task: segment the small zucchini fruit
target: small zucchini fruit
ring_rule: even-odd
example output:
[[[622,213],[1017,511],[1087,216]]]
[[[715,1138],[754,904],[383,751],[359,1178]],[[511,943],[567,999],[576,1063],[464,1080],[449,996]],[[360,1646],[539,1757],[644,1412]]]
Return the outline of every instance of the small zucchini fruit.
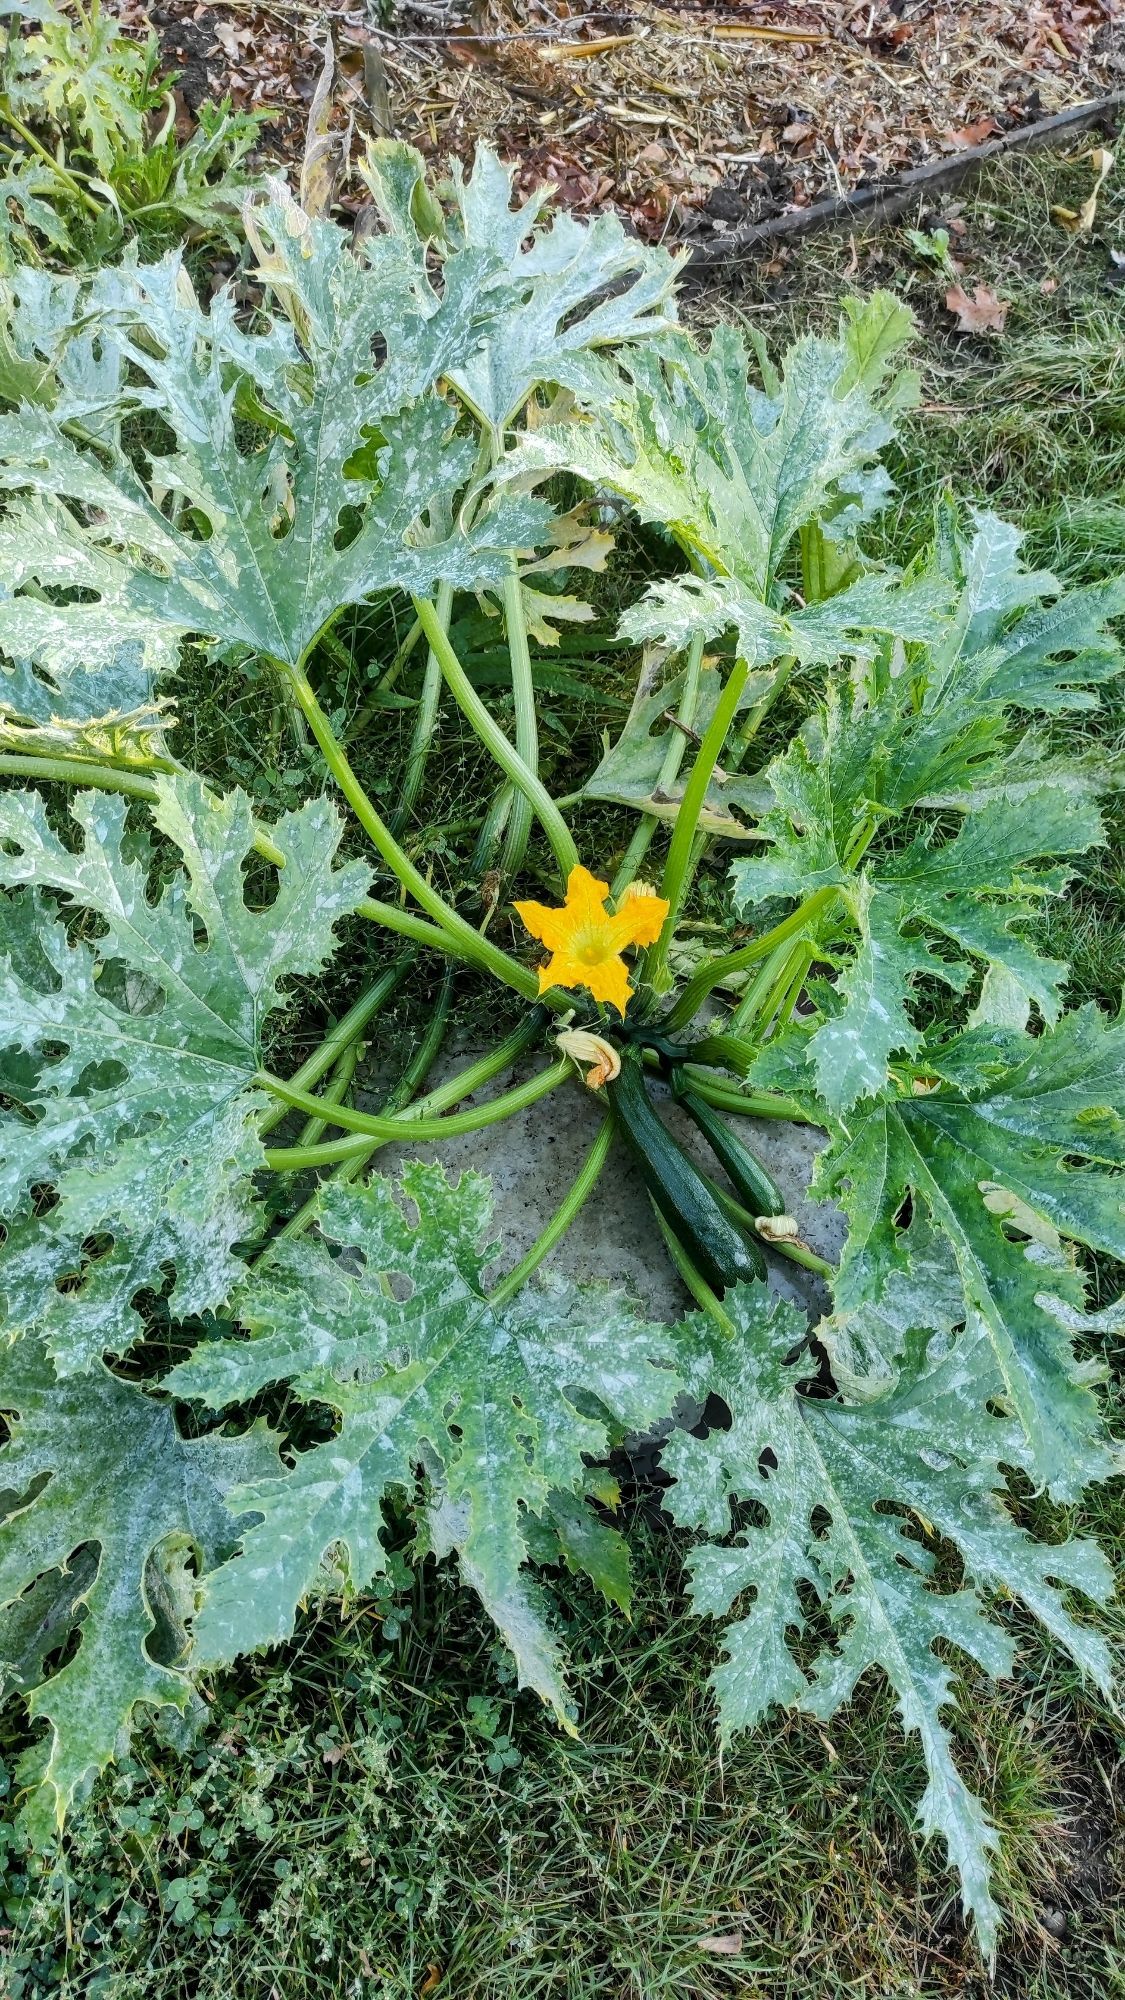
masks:
[[[619,1129],[659,1209],[703,1277],[718,1292],[738,1282],[749,1282],[761,1275],[761,1254],[756,1244],[752,1248],[726,1214],[689,1157],[663,1123],[650,1100],[638,1051],[629,1047],[624,1053],[620,1075],[606,1086]]]
[[[699,1129],[733,1186],[740,1202],[755,1217],[785,1214],[785,1202],[774,1181],[723,1117],[687,1086],[674,1079],[673,1088],[677,1099]]]

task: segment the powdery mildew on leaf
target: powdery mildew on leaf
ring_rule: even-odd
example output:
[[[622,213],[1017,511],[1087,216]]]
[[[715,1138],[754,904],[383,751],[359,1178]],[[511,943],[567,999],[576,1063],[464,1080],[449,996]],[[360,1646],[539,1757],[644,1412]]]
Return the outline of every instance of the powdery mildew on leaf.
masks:
[[[202,1568],[215,1564],[236,1540],[240,1510],[227,1510],[230,1486],[264,1475],[277,1464],[276,1442],[261,1423],[238,1438],[210,1436],[188,1441],[181,1437],[170,1405],[111,1375],[99,1362],[90,1374],[61,1383],[39,1341],[26,1335],[0,1350],[0,1406],[12,1431],[0,1454],[0,1478],[7,1509],[0,1536],[0,1671],[28,1649],[24,1601],[34,1592],[36,1621],[47,1634],[37,1653],[59,1649],[78,1626],[77,1647],[56,1672],[23,1674],[31,1717],[50,1725],[45,1744],[27,1753],[20,1777],[37,1788],[32,1814],[45,1828],[59,1824],[77,1793],[109,1762],[140,1705],[184,1707],[192,1693],[183,1658],[188,1644],[182,1627],[165,1635],[164,1658],[152,1651],[156,1627],[154,1563],[174,1545],[191,1554]]]
[[[829,687],[824,710],[764,773],[775,803],[757,824],[766,850],[735,862],[732,872],[736,906],[744,913],[768,896],[798,899],[821,887],[835,887],[858,942],[838,981],[842,1006],[820,1027],[811,1047],[819,1090],[830,1111],[840,1114],[884,1087],[893,1057],[917,1056],[922,1040],[907,1008],[912,984],[920,973],[961,990],[983,960],[983,981],[975,1018],[1027,1023],[1033,1003],[1046,1023],[1057,1021],[1066,967],[1037,953],[1018,927],[1045,898],[1063,892],[1073,870],[1048,861],[1082,854],[1105,837],[1092,793],[1098,778],[1052,758],[1028,730],[1013,739],[1004,711],[1037,699],[1044,676],[1052,689],[1115,672],[1120,659],[1103,621],[1116,600],[1104,590],[1063,596],[1049,614],[1031,607],[1059,588],[1053,579],[1018,567],[1019,534],[989,516],[973,516],[971,535],[960,536],[955,519],[940,514],[932,568],[949,573],[958,588],[953,613],[909,659],[889,653],[877,660],[874,688]],[[910,841],[856,869],[873,836],[910,812]],[[951,837],[942,822],[918,823],[925,809],[962,812],[964,824]],[[821,609],[846,601],[846,590]]]
[[[320,1236],[274,1246],[240,1288],[234,1306],[254,1338],[203,1345],[164,1384],[217,1410],[284,1379],[303,1402],[326,1404],[340,1419],[332,1440],[301,1453],[289,1474],[238,1490],[236,1503],[262,1518],[244,1537],[240,1555],[209,1578],[195,1633],[202,1657],[222,1660],[290,1636],[297,1605],[310,1589],[326,1549],[340,1545],[350,1586],[361,1590],[384,1565],[382,1502],[392,1489],[412,1495],[423,1464],[441,1486],[435,1534],[441,1547],[456,1547],[460,1563],[514,1652],[521,1678],[565,1716],[568,1708],[556,1643],[525,1571],[529,1555],[526,1521],[549,1511],[552,1494],[585,1490],[584,1456],[604,1457],[611,1427],[642,1428],[668,1412],[677,1390],[668,1331],[641,1321],[625,1298],[606,1286],[575,1287],[560,1281],[524,1292],[502,1309],[488,1303],[480,1275],[490,1255],[491,1184],[466,1172],[453,1187],[441,1168],[411,1162],[402,1172],[401,1191],[379,1176],[362,1189],[329,1182],[320,1197]],[[603,1417],[583,1413],[589,1395],[605,1408]],[[402,1196],[415,1206],[416,1222],[403,1213]]]
[[[242,642],[273,658],[295,663],[332,613],[383,588],[430,591],[439,578],[466,589],[504,576],[514,551],[539,540],[550,513],[539,500],[500,497],[479,512],[471,529],[434,536],[425,518],[465,484],[475,464],[476,440],[454,434],[456,412],[431,390],[457,359],[472,353],[491,310],[487,283],[497,274],[488,253],[466,250],[448,261],[439,298],[389,237],[373,239],[358,258],[337,226],[311,221],[278,193],[274,205],[255,212],[273,247],[265,272],[292,314],[254,335],[240,329],[233,295],[220,292],[203,311],[178,258],[102,274],[93,295],[108,341],[133,374],[118,390],[115,414],[152,409],[172,433],[169,448],[131,457],[111,438],[100,455],[73,442],[47,396],[0,419],[0,486],[13,496],[0,530],[7,594],[0,606],[0,643],[59,671],[105,656],[130,637],[142,642],[157,666],[168,667],[185,633]],[[80,588],[91,601],[50,605],[26,593],[30,586]],[[248,447],[238,424],[250,417],[265,440]]]
[[[700,1439],[679,1432],[665,1449],[664,1464],[675,1480],[665,1503],[679,1523],[704,1530],[709,1539],[688,1556],[694,1609],[714,1619],[739,1614],[723,1631],[724,1658],[713,1674],[724,1736],[751,1726],[778,1703],[828,1720],[873,1665],[887,1676],[906,1729],[919,1735],[929,1778],[918,1810],[924,1832],[942,1834],[985,1954],[994,1954],[999,1916],[990,1888],[990,1861],[999,1837],[955,1762],[945,1717],[956,1699],[952,1672],[933,1647],[945,1640],[992,1676],[1011,1671],[1012,1638],[990,1617],[985,1593],[999,1589],[1025,1602],[1103,1691],[1110,1689],[1111,1667],[1106,1642],[1069,1612],[1059,1584],[1102,1603],[1113,1588],[1110,1569],[1095,1545],[1082,1539],[1041,1546],[1015,1524],[1005,1504],[1002,1465],[1028,1462],[1018,1425],[988,1413],[1000,1386],[989,1343],[968,1332],[931,1355],[914,1339],[893,1390],[856,1408],[796,1394],[809,1361],[786,1359],[803,1342],[804,1318],[760,1287],[741,1287],[725,1301],[735,1323],[735,1336],[724,1340],[701,1314],[685,1324],[678,1341],[679,1364],[693,1396],[721,1396],[732,1422]],[[820,1606],[833,1632],[804,1669],[795,1658],[792,1636],[807,1633],[809,1598]],[[964,1568],[958,1587],[938,1584],[935,1556],[939,1536],[957,1551]],[[756,1502],[755,1519],[734,1533],[733,1507]]]
[[[141,1287],[161,1288],[165,1266],[174,1270],[173,1310],[186,1315],[220,1303],[243,1268],[233,1245],[255,1231],[250,1175],[264,1161],[255,1118],[265,1099],[253,1089],[264,1018],[279,1002],[282,979],[318,970],[332,950],[334,925],[360,902],[370,880],[363,864],[333,865],[342,825],[328,801],[313,801],[279,821],[273,834],[285,859],[273,902],[262,912],[247,907],[243,871],[254,834],[249,802],[240,792],[218,799],[194,777],[161,778],[153,819],[180,851],[186,869],[150,902],[148,850],[125,845],[125,803],[108,795],[81,793],[72,806],[84,843],[73,851],[54,836],[38,793],[9,792],[0,797],[0,883],[17,894],[0,902],[0,949],[14,936],[19,950],[0,960],[0,1043],[28,1058],[15,1109],[3,1115],[0,1210],[11,1232],[0,1254],[0,1284],[10,1326],[40,1330],[62,1374],[88,1369],[104,1351],[123,1354],[143,1330],[130,1302]],[[62,893],[67,911],[89,913],[103,927],[95,942],[71,941],[45,889]],[[34,1220],[26,1213],[30,1189],[55,1186],[58,1205]]]

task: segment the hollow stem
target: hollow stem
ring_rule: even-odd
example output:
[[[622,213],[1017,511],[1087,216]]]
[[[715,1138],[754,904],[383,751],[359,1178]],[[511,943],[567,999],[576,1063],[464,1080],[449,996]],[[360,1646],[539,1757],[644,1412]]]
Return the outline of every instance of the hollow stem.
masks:
[[[339,1060],[341,1055],[360,1037],[375,1015],[391,997],[414,962],[415,953],[406,951],[390,967],[386,968],[332,1028],[320,1045],[305,1061],[289,1081],[301,1090],[311,1089]],[[266,1113],[259,1124],[259,1135],[264,1136],[288,1114],[285,1106],[279,1106]]]
[[[835,886],[830,884],[815,891],[788,918],[745,945],[711,960],[699,968],[683,989],[666,1020],[667,1031],[672,1034],[687,1025],[715,986],[747,969],[772,953],[807,927],[838,893]],[[750,1004],[753,987],[736,1008],[730,1024],[734,1033],[740,1033],[754,1017]]]
[[[421,789],[434,737],[443,680],[440,662],[431,645],[428,652],[420,698],[410,745],[400,801],[391,822],[393,832],[400,832],[408,823]],[[452,585],[441,583],[434,608],[444,634],[448,635],[454,596]]]
[[[697,1063],[733,1071],[740,1077],[746,1077],[758,1052],[757,1045],[752,1041],[731,1033],[719,1032],[702,1038],[691,1044],[692,1057]]]
[[[345,1132],[390,1141],[404,1136],[420,1141],[440,1140],[485,1128],[529,1107],[559,1085],[571,1071],[568,1059],[561,1058],[536,1075],[487,1103],[447,1117],[403,1114],[388,1117],[362,1112],[351,1106],[338,1106],[333,1119]],[[344,1139],[315,1146],[278,1149],[266,1153],[266,1162],[273,1171],[289,1171],[330,1163],[363,1148],[355,1139]],[[291,1089],[265,1072],[258,1072],[255,1081],[272,1090],[292,1107],[316,1114],[319,1100]]]
[[[612,1137],[612,1118],[605,1116],[597,1134],[573,1182],[544,1229],[522,1258],[490,1294],[490,1302],[497,1307],[507,1303],[541,1264],[565,1233],[595,1187],[605,1163]]]
[[[453,968],[447,966],[436,1003],[430,1015],[424,1036],[407,1067],[381,1107],[384,1114],[390,1115],[406,1105],[424,1081],[439,1052],[445,1033],[452,996]],[[300,1235],[319,1215],[319,1185],[278,1234],[277,1240],[290,1240]],[[332,1177],[347,1181],[356,1179],[382,1142],[372,1139],[363,1148],[347,1156],[332,1168]]]
[[[359,1043],[352,1043],[339,1058],[326,1087],[320,1094],[318,1102],[325,1107],[325,1114],[308,1118],[295,1143],[299,1147],[307,1147],[320,1140],[323,1133],[334,1126],[335,1122],[330,1114],[331,1108],[342,1102],[351,1087],[359,1057]]]
[[[530,772],[537,777],[539,748],[534,686],[526,622],[520,581],[513,556],[511,572],[504,580],[501,594],[511,669],[514,711],[515,747]],[[500,867],[508,880],[517,874],[524,860],[532,825],[532,805],[527,794],[517,793],[509,817]]]
[[[668,955],[677,922],[690,886],[695,861],[700,850],[697,828],[706,793],[750,672],[747,662],[738,659],[733,664],[690,773],[675,824],[663,874],[662,891],[670,906],[659,938],[647,956],[644,977],[657,993],[665,991],[669,982]]]
[[[157,796],[156,780],[146,771],[128,770],[79,758],[41,756],[29,753],[0,754],[0,775],[41,779],[45,781],[89,785],[95,789],[118,792],[153,803]],[[176,768],[173,764],[161,762],[153,768],[171,772]]]
[[[410,895],[446,934],[464,947],[462,954],[529,998],[529,970],[484,937],[452,908],[419,870],[412,864],[375,808],[351,766],[301,666],[278,662],[279,669],[290,676],[296,696],[321,750],[333,778],[378,853]],[[432,630],[443,643],[448,644],[435,621]],[[433,606],[424,606],[434,621]]]
[[[752,1031],[759,1022],[765,1003],[778,977],[788,964],[792,947],[792,936],[788,935],[779,942],[762,962],[756,975],[744,992],[730,1020],[730,1028],[736,1035]]]
[[[0,102],[0,117],[20,138],[26,147],[49,168],[74,197],[82,203],[90,214],[96,217],[101,213],[98,203],[40,142],[33,133],[11,110],[6,103]]]
[[[681,1074],[693,1092],[715,1108],[740,1116],[784,1119],[790,1122],[812,1124],[816,1122],[793,1100],[779,1094],[744,1092],[716,1078],[714,1074],[691,1063],[684,1063]]]
[[[776,1252],[792,1262],[830,1281],[838,1276],[837,1267],[816,1253],[808,1246],[802,1242],[761,1238],[767,1248]]]
[[[686,751],[696,712],[705,640],[703,633],[696,633],[691,640],[687,657],[684,681],[676,714],[677,727],[671,727],[655,789],[666,793],[677,777]],[[612,884],[611,895],[615,902],[636,876],[660,823],[657,815],[645,814],[638,823]]]
[[[795,948],[788,984],[782,988],[776,1001],[772,1032],[779,1033],[789,1021],[804,985],[814,954],[814,948],[805,941]]]
[[[447,686],[481,741],[520,794],[525,797],[547,836],[564,881],[579,861],[575,843],[553,799],[491,715],[472,686],[445,632],[441,628],[433,603],[415,597],[414,604],[425,635],[438,658]]]
[[[496,850],[512,810],[516,794],[510,782],[505,780],[499,787],[491,801],[479,834],[470,865],[470,874],[473,879],[480,879],[494,864]]]

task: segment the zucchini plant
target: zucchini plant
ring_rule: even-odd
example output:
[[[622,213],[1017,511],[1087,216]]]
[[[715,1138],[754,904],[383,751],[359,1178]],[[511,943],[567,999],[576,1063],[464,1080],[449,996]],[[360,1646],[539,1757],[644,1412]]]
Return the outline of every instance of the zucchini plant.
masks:
[[[665,1507],[687,1532],[691,1611],[724,1624],[714,1692],[725,1738],[783,1704],[828,1718],[877,1665],[926,1758],[922,1829],[942,1834],[985,1953],[995,1949],[994,1827],[952,1755],[953,1655],[1003,1675],[1014,1643],[996,1599],[1021,1601],[1107,1695],[1111,1661],[1088,1611],[1110,1592],[1109,1563],[1091,1541],[1023,1526],[1015,1479],[1068,1503],[1122,1464],[1099,1409],[1099,1348],[1122,1320],[1086,1305],[1090,1253],[1125,1259],[1125,1024],[1064,1002],[1067,968],[1036,950],[1034,918],[1103,835],[1104,759],[1059,752],[1049,718],[1091,706],[1120,661],[1106,622],[1125,609],[1122,581],[1070,592],[1021,566],[1018,531],[941,495],[931,545],[900,570],[863,552],[891,484],[880,458],[916,385],[900,362],[911,319],[889,295],[846,302],[836,338],[800,338],[780,367],[728,327],[698,341],[676,323],[673,262],[619,229],[513,204],[509,175],[489,153],[436,193],[409,147],[383,143],[365,167],[378,226],[353,239],[270,183],[246,211],[260,294],[200,301],[178,256],[68,278],[18,270],[4,291],[0,641],[0,1062],[4,1445],[0,1660],[30,1719],[23,1808],[45,1838],[152,1709],[190,1707],[198,1676],[253,1649],[284,1644],[309,1596],[368,1589],[407,1519],[416,1557],[453,1555],[533,1688],[571,1729],[579,1720],[548,1586],[564,1562],[627,1610],[629,1563],[605,1458],[621,1438],[719,1396],[730,1424],[669,1433]],[[558,586],[606,559],[606,519],[632,513],[658,572],[619,624],[643,658],[634,702],[567,816],[540,773],[539,646],[587,609]],[[392,1181],[370,1165],[388,1141],[471,1134],[562,1089],[593,1090],[605,1119],[537,1244],[496,1284],[489,1183],[415,1162]],[[651,1323],[621,1291],[540,1270],[596,1183],[618,1131],[641,1166],[661,1238],[696,1307],[677,1327]],[[303,802],[270,817],[177,755],[176,705],[217,659],[242,663],[302,742]],[[395,804],[424,797],[450,715],[496,766],[471,863],[447,889],[410,846],[361,723],[399,687],[415,718]],[[391,995],[438,963],[507,993],[519,1016],[507,1037],[427,1088],[450,1010],[448,979],[402,1082],[377,1111],[353,1102],[358,1055]],[[815,1184],[849,1219],[838,1271],[811,1255],[735,1123],[746,1113],[823,1127]],[[375,971],[293,1074],[271,1066],[271,1016],[309,1000],[343,938]],[[812,1327],[761,1278],[778,1255],[831,1277],[831,1307]],[[502,689],[470,673],[455,641],[474,594],[507,644]],[[662,1120],[655,1076],[669,1077],[714,1158],[703,1175]],[[393,658],[356,659],[355,632],[388,605],[406,632]],[[587,802],[622,831],[604,880],[581,857]],[[728,899],[721,932],[692,920],[701,880]]]

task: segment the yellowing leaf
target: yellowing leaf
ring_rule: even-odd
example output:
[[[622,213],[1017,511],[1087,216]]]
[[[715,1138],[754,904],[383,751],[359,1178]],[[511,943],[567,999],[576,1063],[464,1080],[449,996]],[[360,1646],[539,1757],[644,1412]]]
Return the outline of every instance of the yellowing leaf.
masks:
[[[1097,213],[1098,195],[1104,183],[1115,164],[1115,154],[1106,147],[1092,148],[1084,157],[1089,159],[1096,173],[1094,187],[1078,212],[1062,204],[1051,206],[1051,217],[1072,234],[1087,234],[1093,229]]]

